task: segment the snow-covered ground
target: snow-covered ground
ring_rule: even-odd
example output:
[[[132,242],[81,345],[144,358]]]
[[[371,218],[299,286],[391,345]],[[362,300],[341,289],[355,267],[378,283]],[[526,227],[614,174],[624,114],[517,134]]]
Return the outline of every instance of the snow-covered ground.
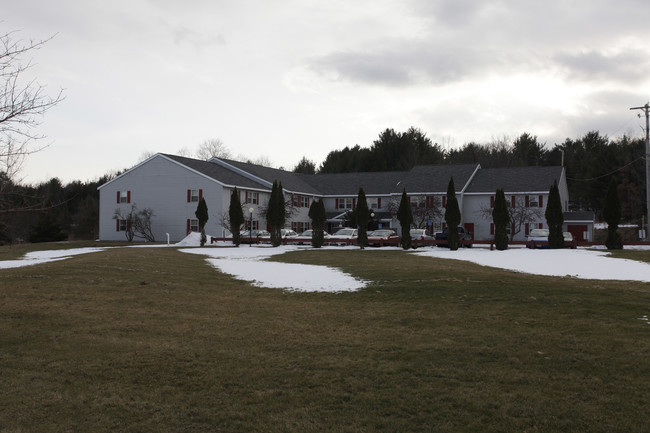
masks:
[[[311,247],[290,245],[274,248],[267,246],[242,246],[235,248],[226,243],[198,248],[200,241],[198,234],[192,234],[174,246],[183,248],[179,251],[206,256],[207,263],[222,271],[257,286],[309,292],[335,292],[356,291],[368,284],[337,269],[323,266],[269,262],[263,260],[269,257]],[[514,248],[504,251],[491,251],[487,248],[460,249],[456,251],[432,247],[403,253],[435,258],[463,260],[483,265],[532,274],[606,280],[628,280],[650,282],[650,264],[635,261],[612,258],[607,252],[581,249],[573,250],[530,250],[523,248]],[[80,248],[65,250],[37,251],[26,254],[22,259],[0,261],[0,270],[66,259],[75,255],[102,251],[107,248]],[[357,250],[359,247],[325,247],[337,250]],[[144,244],[136,247],[166,247],[166,245],[150,245]],[[366,249],[368,254],[381,249]]]
[[[297,246],[284,246],[276,248],[264,246],[242,246],[238,248],[215,248],[207,247],[201,248],[181,249],[181,252],[204,255],[208,257],[207,261],[213,266],[223,272],[232,275],[238,279],[251,282],[254,286],[277,288],[307,292],[335,292],[356,291],[366,286],[366,282],[357,279],[337,269],[324,266],[270,262],[264,261],[265,258],[302,248]]]
[[[555,276],[567,276],[586,279],[617,280],[626,280],[650,282],[650,264],[630,260],[620,259],[610,257],[608,252],[583,249],[561,249],[557,250],[541,249],[512,248],[504,251],[492,251],[487,248],[460,249],[456,251],[451,251],[446,248],[430,248],[414,253],[420,256],[462,260],[487,266],[540,275]]]

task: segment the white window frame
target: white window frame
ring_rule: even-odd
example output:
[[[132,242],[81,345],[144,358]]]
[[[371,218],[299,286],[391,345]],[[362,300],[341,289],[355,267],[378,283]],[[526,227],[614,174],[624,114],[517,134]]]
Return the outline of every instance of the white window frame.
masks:
[[[191,191],[190,202],[199,202],[199,192],[198,188],[197,190],[192,189]]]
[[[259,193],[257,192],[247,191],[246,194],[246,203],[251,204],[259,204]]]
[[[120,191],[120,203],[128,203],[128,191]]]
[[[119,219],[119,231],[122,232],[127,231],[128,224],[126,219]]]
[[[190,219],[190,231],[193,232],[199,232],[199,223],[198,219]]]
[[[353,198],[339,198],[339,209],[353,209]]]

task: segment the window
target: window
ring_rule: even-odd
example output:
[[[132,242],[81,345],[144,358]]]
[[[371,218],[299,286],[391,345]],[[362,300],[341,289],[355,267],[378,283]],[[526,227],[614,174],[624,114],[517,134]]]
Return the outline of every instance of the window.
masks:
[[[130,197],[130,191],[118,191],[117,194],[117,202],[118,204],[123,203],[129,203],[131,202]]]
[[[127,229],[127,220],[125,219],[119,219],[118,222],[118,231],[126,231]]]
[[[248,220],[245,223],[245,230],[259,230],[259,222],[256,220],[252,221]],[[252,224],[252,229],[251,227]]]
[[[259,204],[259,193],[257,192],[252,192],[248,191],[247,193],[246,191],[246,203],[249,204]]]
[[[308,196],[298,195],[292,195],[292,205],[295,207],[307,207],[307,209],[310,205],[310,199]]]
[[[291,225],[292,230],[296,231],[297,233],[301,233],[309,229],[310,227],[310,223],[306,222],[292,222]]]
[[[189,222],[189,231],[192,232],[198,232],[199,230],[199,224],[198,219],[190,219]]]
[[[199,200],[199,190],[191,190],[190,201],[193,202],[198,202]]]
[[[367,199],[369,209],[374,209],[374,210],[382,208],[381,207],[381,198],[376,197],[372,197]]]
[[[530,196],[528,200],[529,202],[529,207],[539,207],[539,205],[538,196]]]
[[[337,199],[337,208],[340,209],[353,209],[353,198],[341,198]]]
[[[426,197],[424,196],[411,196],[410,199],[410,203],[411,207],[416,208],[422,208],[426,207]]]

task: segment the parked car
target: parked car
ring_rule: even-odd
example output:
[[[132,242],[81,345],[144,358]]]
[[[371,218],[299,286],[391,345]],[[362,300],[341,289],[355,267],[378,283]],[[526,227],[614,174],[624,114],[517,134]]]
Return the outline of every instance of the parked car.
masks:
[[[472,247],[472,233],[465,230],[465,228],[461,226],[458,226],[457,229],[459,241],[470,241],[470,243],[462,244],[463,246]],[[438,246],[448,246],[447,242],[449,234],[449,228],[445,227],[442,232],[435,233],[435,239],[442,242],[437,243]]]
[[[251,233],[248,229],[240,233],[240,239],[241,243],[247,244],[252,242],[253,243],[259,243],[259,239],[258,241],[257,238],[268,235],[270,233],[265,230],[253,230]]]
[[[541,249],[545,249],[549,248],[548,242],[549,230],[547,229],[532,229],[527,237],[527,241],[526,246],[528,248]],[[573,242],[573,235],[569,232],[563,232],[565,244]]]
[[[412,240],[432,240],[435,238],[427,232],[426,229],[411,229],[410,231],[410,235]]]
[[[297,232],[293,230],[289,229],[281,229],[281,238],[283,239],[290,238],[294,238],[298,236]],[[266,231],[265,230],[265,234],[258,236],[263,240],[261,241],[266,242],[270,241],[270,232]]]
[[[295,237],[294,239],[298,241],[298,244],[302,245],[303,244],[310,244],[312,240],[313,230],[311,229],[303,232]],[[325,241],[331,237],[330,234],[324,231],[323,233],[324,235],[324,239]]]
[[[356,241],[358,237],[358,230],[351,228],[341,228],[330,237],[335,240],[330,243],[337,245],[346,245],[346,242],[335,242],[338,240],[352,240]]]
[[[368,245],[371,246],[373,245],[378,246],[384,245],[383,244],[388,241],[398,241],[399,237],[396,232],[392,229],[378,229],[367,234],[368,240]]]

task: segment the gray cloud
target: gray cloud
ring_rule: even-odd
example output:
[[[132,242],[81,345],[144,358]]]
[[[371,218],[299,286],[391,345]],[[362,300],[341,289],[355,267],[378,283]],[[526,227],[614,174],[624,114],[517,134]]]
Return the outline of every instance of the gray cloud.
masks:
[[[458,47],[438,45],[431,43],[402,41],[392,43],[379,50],[339,52],[323,56],[309,61],[309,69],[328,77],[334,76],[336,80],[364,83],[375,85],[404,86],[423,84],[443,84],[462,80],[469,77],[479,75],[518,62],[512,56],[492,50],[469,47]]]
[[[607,80],[618,81],[624,83],[635,82],[644,78],[647,74],[648,67],[650,63],[648,59],[648,54],[640,51],[628,51],[611,55],[607,55],[598,51],[593,50],[576,53],[561,52],[554,56],[554,60],[561,66],[568,71],[571,77],[583,80]]]

